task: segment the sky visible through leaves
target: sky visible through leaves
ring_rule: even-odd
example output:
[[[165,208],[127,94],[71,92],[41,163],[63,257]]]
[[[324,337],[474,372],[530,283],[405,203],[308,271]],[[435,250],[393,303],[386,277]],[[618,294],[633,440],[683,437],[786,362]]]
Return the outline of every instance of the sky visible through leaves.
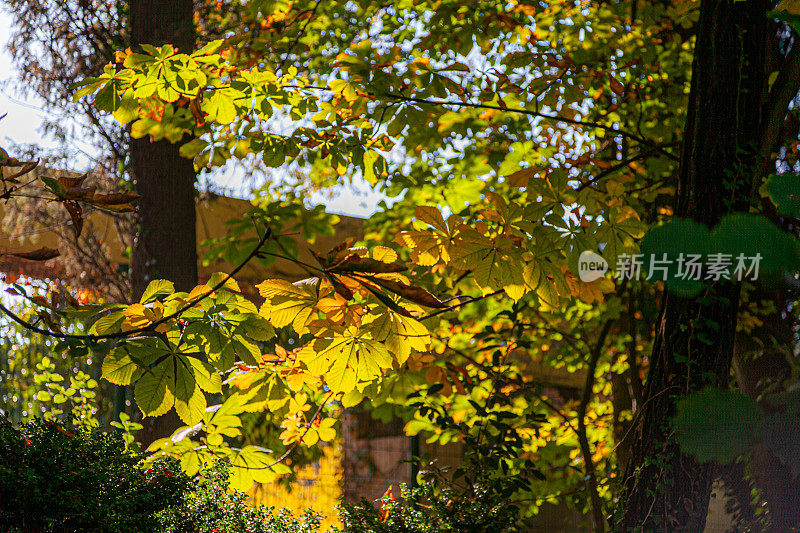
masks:
[[[20,98],[7,88],[0,88],[0,116],[7,113],[7,117],[0,122],[0,147],[14,143],[21,144],[36,144],[45,149],[54,148],[56,143],[44,137],[37,131],[43,119],[43,113],[35,99]],[[311,204],[325,203],[329,212],[361,217],[366,217],[375,212],[380,201],[386,199],[383,195],[372,192],[370,187],[365,183],[355,183],[352,187],[348,186],[332,199],[324,198],[318,194],[312,196]],[[243,183],[241,172],[235,169],[222,169],[215,172],[211,179],[213,184],[234,196],[247,197],[250,191]],[[6,47],[7,36],[11,33],[11,17],[0,9],[0,82],[15,76],[15,70]],[[90,167],[90,159],[86,157],[75,162],[75,168],[70,170],[81,170]],[[96,149],[86,143],[79,148],[91,154]]]

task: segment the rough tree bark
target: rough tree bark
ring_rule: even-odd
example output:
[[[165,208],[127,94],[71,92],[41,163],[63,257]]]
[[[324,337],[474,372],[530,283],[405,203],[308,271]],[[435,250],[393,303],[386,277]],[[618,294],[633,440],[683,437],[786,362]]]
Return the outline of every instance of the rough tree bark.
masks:
[[[167,141],[152,142],[147,138],[131,140],[130,151],[132,172],[136,190],[142,197],[139,203],[137,226],[131,262],[131,280],[134,296],[138,297],[152,279],[167,279],[175,283],[176,290],[188,291],[197,284],[196,218],[195,209],[195,187],[196,175],[191,160],[181,157],[179,153],[180,143],[172,144]],[[132,46],[172,44],[184,52],[192,52],[196,39],[193,17],[193,0],[130,0],[130,25]],[[172,412],[156,419],[143,419],[144,428],[139,434],[139,440],[145,446],[153,440],[169,435],[179,424],[178,416]]]
[[[770,397],[785,391],[785,380],[791,376],[792,365],[785,352],[793,345],[795,323],[781,316],[781,311],[790,306],[784,293],[772,294],[762,290],[751,295],[751,300],[764,298],[775,302],[778,312],[766,318],[763,325],[748,333],[738,332],[735,343],[733,365],[740,391],[760,403],[765,412],[773,412],[780,410],[771,404]],[[778,533],[789,531],[800,524],[800,477],[794,477],[792,470],[764,444],[758,444],[752,453],[751,464],[755,486],[759,488],[770,512],[770,532]],[[800,441],[800,426],[785,428],[791,440]],[[744,492],[749,496],[749,485]]]
[[[643,404],[634,429],[635,443],[625,476],[624,487],[615,524],[620,531],[704,531],[713,475],[713,464],[699,464],[690,456],[681,454],[669,425],[679,398],[711,385],[722,386],[727,384],[730,372],[740,287],[732,282],[716,283],[697,298],[683,298],[667,292],[664,297],[653,348]],[[676,216],[692,219],[711,227],[727,212],[748,210],[754,180],[760,167],[759,150],[767,92],[766,50],[771,24],[765,14],[774,4],[766,0],[702,0],[696,43],[691,86],[681,157],[676,207]]]

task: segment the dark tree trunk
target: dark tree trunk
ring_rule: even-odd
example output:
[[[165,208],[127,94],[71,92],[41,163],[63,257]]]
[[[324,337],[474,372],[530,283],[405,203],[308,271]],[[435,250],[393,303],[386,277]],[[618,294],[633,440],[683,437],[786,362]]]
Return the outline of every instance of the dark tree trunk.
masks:
[[[138,298],[151,280],[166,279],[174,282],[176,290],[188,291],[197,284],[195,189],[196,177],[192,161],[179,155],[179,144],[172,144],[167,141],[151,142],[149,138],[131,140],[131,167],[137,192],[142,196],[139,206],[136,234],[132,253],[131,276],[134,298]],[[182,52],[191,53],[195,43],[193,0],[130,0],[131,41],[134,48],[146,43],[157,46],[169,43],[175,46]],[[173,411],[156,419],[143,419],[144,428],[139,434],[139,440],[145,446],[153,440],[169,435],[180,423]]]
[[[680,398],[710,385],[725,386],[729,379],[740,287],[733,282],[716,283],[698,297],[689,299],[665,293],[651,358],[643,405],[634,429],[635,442],[625,478],[616,527],[623,531],[703,531],[706,517],[714,469],[713,464],[701,464],[680,452],[669,424]],[[676,214],[713,227],[726,212],[747,210],[756,168],[762,115],[767,92],[766,51],[771,23],[765,15],[770,6],[767,0],[702,0],[679,175]]]
[[[785,391],[784,383],[791,377],[792,365],[786,355],[794,343],[795,322],[782,316],[782,312],[791,306],[789,299],[785,294],[776,294],[761,290],[750,294],[751,301],[762,299],[774,302],[779,311],[763,319],[765,324],[748,333],[738,332],[735,345],[733,365],[740,391],[760,403],[766,412],[774,412],[777,407],[770,405],[769,396]],[[767,446],[761,444],[756,446],[751,456],[751,466],[755,485],[766,502],[770,513],[770,532],[778,533],[788,531],[800,524],[800,477],[795,477],[791,469]],[[800,441],[800,427],[786,427],[790,441]]]

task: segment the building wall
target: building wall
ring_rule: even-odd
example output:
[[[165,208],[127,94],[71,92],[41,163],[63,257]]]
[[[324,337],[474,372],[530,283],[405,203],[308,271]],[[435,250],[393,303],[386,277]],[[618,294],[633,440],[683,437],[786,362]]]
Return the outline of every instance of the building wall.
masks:
[[[229,220],[241,217],[253,207],[249,200],[216,195],[207,195],[196,202],[198,252],[202,255],[201,243],[208,239],[224,237],[228,231],[225,223]],[[12,213],[0,202],[0,219],[4,228],[0,235],[0,251],[30,250],[42,247],[59,248],[59,233],[45,228],[29,227],[14,218]],[[84,232],[94,232],[104,243],[110,261],[121,264],[127,264],[129,260],[124,255],[124,250],[111,215],[88,207],[84,211],[85,220]],[[256,262],[247,265],[236,278],[240,283],[253,285],[267,278],[281,278],[294,281],[308,277],[308,273],[295,263],[279,259],[267,269]],[[43,263],[26,261],[9,256],[0,256],[0,271],[13,274],[22,274],[38,277],[56,277],[61,271],[58,258]],[[328,237],[318,237],[313,247],[317,252],[326,252],[349,237],[361,239],[363,219],[339,214],[339,222],[335,227],[335,235]],[[235,265],[219,260],[207,266],[199,262],[198,270],[200,279],[208,279],[213,273],[230,271]],[[299,260],[312,264],[316,263],[307,245],[298,234],[291,237],[297,242]],[[43,168],[38,168],[18,179],[24,182],[38,176],[75,175]],[[10,175],[14,170],[10,167],[0,167],[4,175]],[[65,225],[69,224],[70,218],[65,209],[63,215]],[[243,238],[253,237],[253,233],[245,234]]]

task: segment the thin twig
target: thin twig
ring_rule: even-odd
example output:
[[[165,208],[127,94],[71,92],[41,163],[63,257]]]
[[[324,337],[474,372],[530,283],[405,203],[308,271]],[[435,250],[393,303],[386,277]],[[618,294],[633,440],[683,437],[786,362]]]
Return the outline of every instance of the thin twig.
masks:
[[[601,533],[605,530],[605,519],[601,500],[597,491],[598,485],[591,451],[586,430],[585,416],[588,405],[592,397],[595,378],[596,369],[607,336],[613,322],[609,320],[604,324],[597,341],[591,352],[587,371],[586,380],[580,403],[577,410],[577,419],[579,431],[577,434],[582,455],[584,460],[586,489],[589,493],[593,514],[594,530]]]
[[[605,170],[594,177],[581,184],[576,190],[576,192],[580,192],[589,186],[595,183],[601,179],[628,166],[629,164],[641,159],[645,158],[657,151],[657,148],[651,148],[641,152],[632,157],[621,162]]]
[[[519,108],[502,107],[489,104],[458,101],[436,100],[407,96],[391,93],[385,93],[382,95],[371,95],[374,96],[383,96],[402,101],[406,101],[431,105],[447,105],[459,107],[463,107],[498,110],[498,111],[522,114],[563,122],[570,124],[599,128],[611,133],[624,136],[651,147],[655,150],[674,161],[679,161],[678,157],[650,141],[638,135],[606,125],[597,122],[572,119],[558,115],[550,114]]]
[[[310,422],[307,423],[305,430],[298,440],[294,443],[279,457],[274,461],[268,465],[258,467],[242,466],[237,466],[237,468],[243,468],[249,470],[260,470],[269,469],[285,460],[293,453],[310,429],[313,424],[321,413],[325,405],[329,400],[333,393],[332,390],[323,400],[313,416]]]
[[[283,71],[283,68],[291,53],[296,46],[299,42],[305,32],[306,28],[314,17],[317,10],[321,4],[321,0],[317,0],[316,4],[312,10],[308,18],[305,23],[288,49],[283,59],[279,65],[277,70]]]
[[[477,297],[471,297],[463,301],[453,305],[446,308],[440,309],[427,315],[423,317],[418,318],[419,321],[426,320],[447,312],[454,310],[470,303],[473,303],[500,294],[505,291],[501,289],[491,293]]]
[[[86,335],[57,333],[47,329],[37,327],[18,316],[0,303],[0,311],[22,326],[30,331],[54,338],[62,339],[85,340],[95,341],[116,339],[139,334],[155,330],[158,326],[178,317],[191,308],[203,301],[223,287],[255,257],[259,254],[261,248],[271,235],[271,229],[268,228],[256,246],[244,260],[209,291],[189,301],[175,312],[145,326],[128,331],[102,335]]]

